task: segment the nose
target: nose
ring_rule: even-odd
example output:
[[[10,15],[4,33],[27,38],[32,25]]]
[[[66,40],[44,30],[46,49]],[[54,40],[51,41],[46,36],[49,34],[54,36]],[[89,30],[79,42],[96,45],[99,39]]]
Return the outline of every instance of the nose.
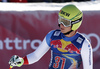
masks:
[[[60,27],[66,27],[62,24],[60,24]]]

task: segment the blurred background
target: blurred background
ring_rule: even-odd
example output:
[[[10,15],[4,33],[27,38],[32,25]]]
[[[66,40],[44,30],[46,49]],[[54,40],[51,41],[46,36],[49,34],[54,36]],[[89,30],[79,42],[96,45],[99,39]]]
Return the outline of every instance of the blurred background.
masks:
[[[22,57],[26,56],[25,55],[30,53],[36,50],[37,48],[41,43],[43,39],[49,31],[56,29],[59,29],[58,24],[58,13],[61,8],[65,5],[69,4],[73,4],[77,6],[83,13],[83,21],[81,27],[77,30],[81,33],[87,37],[91,43],[93,48],[93,60],[94,64],[93,69],[100,69],[100,34],[99,30],[100,30],[99,22],[100,18],[100,1],[98,0],[0,0],[0,69],[8,69],[9,67],[9,66],[8,62],[12,55],[18,55]],[[50,54],[51,56],[50,49],[39,61],[31,65],[25,65],[19,68],[18,67],[12,68],[15,69],[48,69],[48,67],[50,59]],[[81,64],[81,68],[79,69],[83,69]]]
[[[29,3],[36,2],[50,2],[48,3],[52,2],[50,3],[57,2],[55,3],[60,3],[64,2],[62,3],[67,2],[77,2],[88,1],[92,1],[90,0],[0,0],[2,2],[21,2],[26,3],[31,2]]]

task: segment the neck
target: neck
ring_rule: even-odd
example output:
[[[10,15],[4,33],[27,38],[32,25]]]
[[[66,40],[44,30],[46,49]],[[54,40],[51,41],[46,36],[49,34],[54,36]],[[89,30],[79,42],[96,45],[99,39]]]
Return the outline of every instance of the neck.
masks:
[[[75,35],[76,33],[76,31],[72,31],[70,34],[64,35],[67,37],[71,37]]]

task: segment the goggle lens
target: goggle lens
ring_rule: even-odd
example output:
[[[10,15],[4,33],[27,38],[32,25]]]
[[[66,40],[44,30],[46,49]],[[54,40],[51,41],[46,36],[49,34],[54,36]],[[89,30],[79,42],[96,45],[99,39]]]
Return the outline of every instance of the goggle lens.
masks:
[[[63,24],[66,28],[67,27],[71,26],[71,21],[59,16],[59,20],[58,18],[59,24]]]

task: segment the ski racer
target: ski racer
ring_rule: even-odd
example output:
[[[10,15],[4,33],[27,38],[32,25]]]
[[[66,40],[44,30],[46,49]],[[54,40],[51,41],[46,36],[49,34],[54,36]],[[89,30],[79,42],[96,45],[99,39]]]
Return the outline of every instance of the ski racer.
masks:
[[[82,11],[79,10],[75,5],[71,4],[67,5],[64,5],[66,6],[62,7],[58,14],[58,20],[59,24],[58,24],[60,29],[50,31],[45,37],[43,41],[39,47],[33,52],[29,54],[24,57],[23,58],[16,55],[12,56],[9,62],[11,68],[17,66],[17,67],[21,67],[22,65],[26,65],[35,63],[36,62],[50,49],[51,49],[51,59],[50,63],[48,67],[48,69],[79,69],[81,63],[83,63],[83,69],[93,69],[93,58],[92,47],[90,43],[87,39],[87,38],[77,31],[77,30],[80,26],[82,22],[83,15]]]

